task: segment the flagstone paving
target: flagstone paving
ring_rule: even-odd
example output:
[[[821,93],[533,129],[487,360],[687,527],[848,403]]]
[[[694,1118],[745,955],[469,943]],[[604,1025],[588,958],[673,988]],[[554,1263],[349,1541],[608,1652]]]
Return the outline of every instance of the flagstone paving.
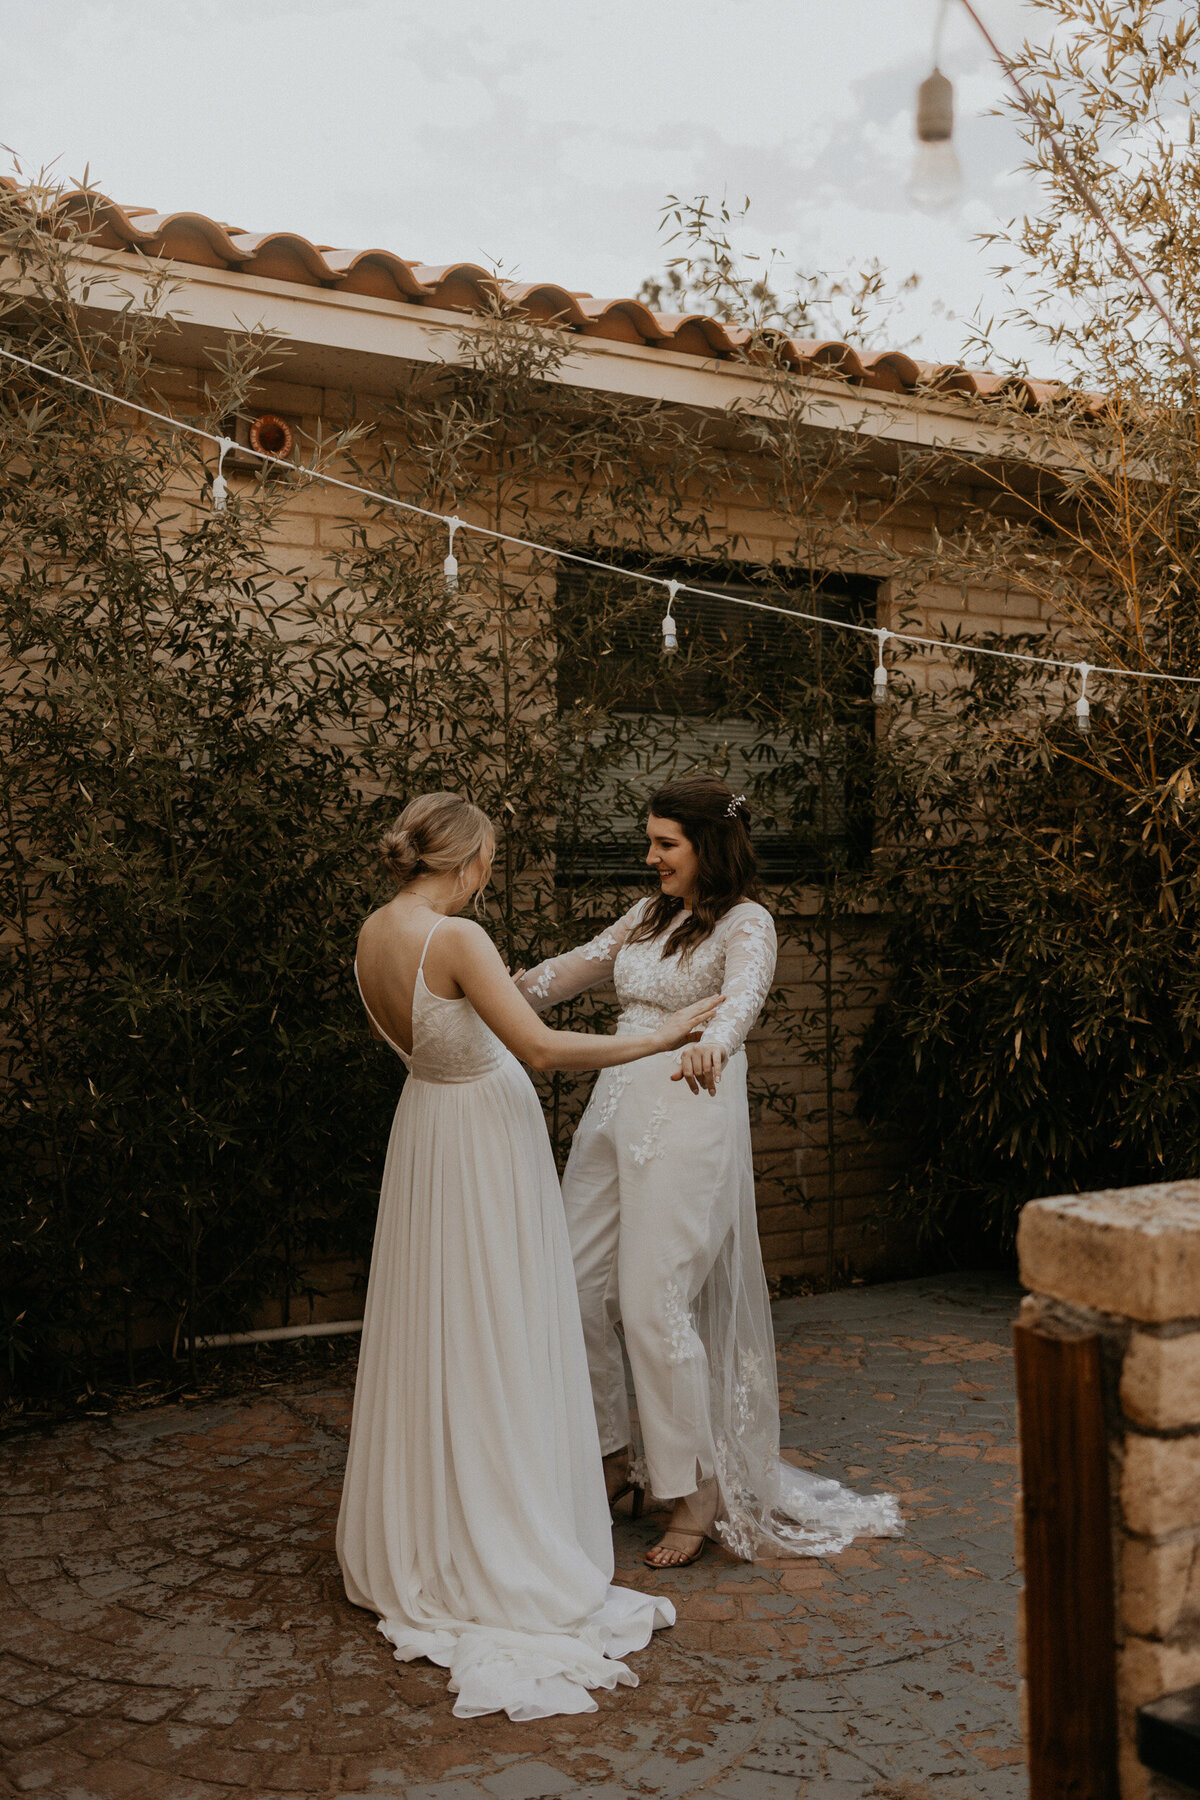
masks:
[[[600,1697],[597,1713],[528,1724],[453,1718],[442,1670],[392,1661],[370,1618],[343,1600],[332,1545],[351,1394],[346,1381],[304,1381],[248,1400],[117,1416],[11,1440],[0,1457],[0,1742],[4,1755],[0,1792],[60,1800],[478,1800],[642,1800],[1014,1800],[1026,1792],[1018,1732],[1012,1513],[1017,1461],[1009,1338],[1017,1290],[998,1276],[949,1276],[785,1301],[775,1306],[786,1445],[796,1460],[865,1487],[899,1491],[908,1523],[902,1539],[858,1544],[838,1556],[749,1567],[718,1551],[673,1577],[652,1573],[637,1558],[655,1533],[655,1519],[617,1525],[618,1580],[676,1596],[680,1622],[633,1660],[641,1685]]]

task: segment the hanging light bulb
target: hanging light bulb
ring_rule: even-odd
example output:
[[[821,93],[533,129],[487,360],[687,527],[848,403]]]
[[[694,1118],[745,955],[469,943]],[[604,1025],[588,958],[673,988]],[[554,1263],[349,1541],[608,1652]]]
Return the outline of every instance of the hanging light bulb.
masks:
[[[887,703],[888,672],[883,660],[885,643],[892,633],[884,627],[876,630],[877,644],[877,661],[874,674],[873,693],[873,702],[879,708]]]
[[[1087,695],[1087,682],[1092,669],[1092,665],[1081,663],[1076,666],[1080,677],[1080,692],[1076,702],[1075,711],[1076,730],[1082,735],[1088,735],[1091,729],[1090,716],[1090,707]]]
[[[673,580],[667,582],[668,598],[667,611],[661,622],[663,641],[663,655],[670,656],[677,652],[678,645],[676,625],[673,615],[673,607],[680,583]]]
[[[228,484],[223,472],[223,465],[226,454],[236,447],[234,441],[222,436],[219,440],[219,452],[218,469],[212,484],[212,504],[214,513],[221,514],[226,511],[228,498]]]
[[[954,206],[961,200],[963,188],[962,172],[953,144],[953,87],[949,79],[936,67],[917,89],[916,126],[917,148],[907,189],[910,200],[922,210],[935,212]]]
[[[454,540],[456,532],[463,522],[456,516],[447,521],[449,534],[448,554],[443,565],[444,580],[447,593],[456,593],[459,585],[459,565],[454,553]]]

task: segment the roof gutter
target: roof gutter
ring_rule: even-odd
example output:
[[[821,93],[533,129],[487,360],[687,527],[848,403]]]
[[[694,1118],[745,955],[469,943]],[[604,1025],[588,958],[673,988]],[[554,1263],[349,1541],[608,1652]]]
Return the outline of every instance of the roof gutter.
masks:
[[[209,354],[230,337],[258,328],[287,342],[288,358],[280,380],[391,397],[410,366],[460,363],[463,340],[487,327],[473,315],[262,277],[250,281],[233,271],[80,246],[72,255],[79,268],[79,304],[93,314],[116,316],[130,305],[158,311],[165,323],[158,354],[174,365],[205,370]],[[803,395],[807,427],[973,458],[1064,467],[1068,459],[1011,412],[990,419],[962,401],[868,389],[839,380],[792,374],[788,383]],[[569,387],[696,409],[726,417],[741,412],[766,418],[776,410],[777,381],[745,364],[706,359],[671,350],[575,335],[555,378]],[[25,291],[13,265],[0,264],[0,280],[12,292]],[[153,292],[165,267],[169,279],[165,291]]]

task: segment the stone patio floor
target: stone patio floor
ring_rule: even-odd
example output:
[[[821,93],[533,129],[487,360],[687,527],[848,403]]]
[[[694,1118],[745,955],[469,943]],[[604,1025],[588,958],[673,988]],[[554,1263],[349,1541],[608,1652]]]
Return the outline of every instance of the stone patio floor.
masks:
[[[618,1581],[674,1594],[680,1621],[632,1661],[641,1685],[601,1696],[597,1713],[514,1726],[505,1717],[456,1721],[441,1669],[393,1662],[371,1619],[342,1598],[332,1540],[351,1397],[346,1381],[302,1382],[249,1399],[78,1422],[10,1441],[0,1458],[0,1744],[5,1748],[0,1792],[64,1800],[303,1800],[359,1794],[383,1800],[522,1800],[570,1794],[588,1800],[704,1795],[719,1800],[1001,1800],[1026,1792],[1018,1732],[1012,1510],[1017,1469],[1009,1334],[1018,1292],[1001,1277],[953,1275],[785,1301],[775,1307],[786,1445],[797,1460],[865,1487],[898,1490],[909,1526],[902,1539],[858,1544],[838,1556],[750,1567],[717,1550],[674,1578],[652,1573],[636,1559],[662,1519],[617,1525]]]

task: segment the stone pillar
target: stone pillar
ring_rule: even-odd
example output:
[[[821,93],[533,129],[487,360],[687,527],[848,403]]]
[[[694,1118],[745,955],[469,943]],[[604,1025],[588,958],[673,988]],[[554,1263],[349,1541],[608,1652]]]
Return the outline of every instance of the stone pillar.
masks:
[[[1123,1800],[1184,1800],[1195,1792],[1147,1773],[1135,1755],[1135,1716],[1138,1705],[1200,1682],[1200,1184],[1199,1180],[1038,1200],[1023,1208],[1018,1237],[1021,1279],[1029,1294],[1022,1307],[1023,1322],[1055,1332],[1097,1332],[1102,1340],[1113,1510],[1120,1793]]]

